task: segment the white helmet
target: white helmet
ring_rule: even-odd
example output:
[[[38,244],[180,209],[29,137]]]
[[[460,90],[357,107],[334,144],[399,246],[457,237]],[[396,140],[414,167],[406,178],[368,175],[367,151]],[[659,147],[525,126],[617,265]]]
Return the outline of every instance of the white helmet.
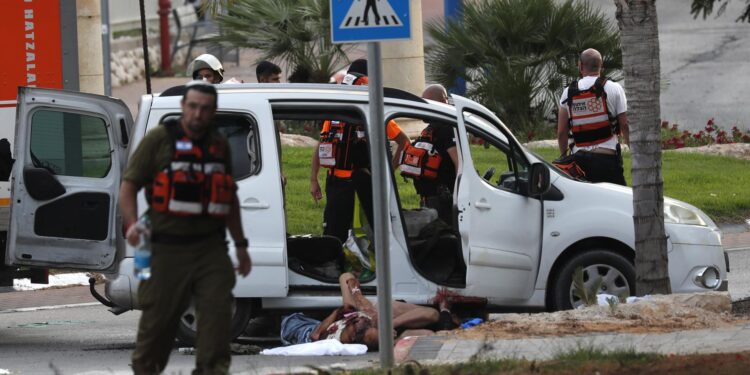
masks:
[[[191,78],[196,79],[196,72],[202,69],[209,69],[213,71],[218,74],[219,78],[219,82],[223,81],[223,77],[224,69],[220,61],[214,56],[210,54],[202,54],[192,61],[188,67],[187,73]]]

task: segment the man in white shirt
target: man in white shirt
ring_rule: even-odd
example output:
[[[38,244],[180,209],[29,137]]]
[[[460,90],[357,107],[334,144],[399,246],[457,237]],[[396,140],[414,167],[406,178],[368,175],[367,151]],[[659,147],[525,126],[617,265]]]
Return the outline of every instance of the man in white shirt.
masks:
[[[623,171],[618,134],[627,145],[629,141],[629,133],[627,113],[627,102],[623,88],[617,83],[600,76],[603,61],[600,53],[594,49],[588,49],[582,52],[578,66],[582,78],[574,82],[564,90],[561,97],[558,118],[558,144],[562,156],[567,155],[570,148],[577,164],[584,170],[586,180],[593,182],[609,182],[626,186]],[[573,137],[573,143],[569,146],[569,132]]]

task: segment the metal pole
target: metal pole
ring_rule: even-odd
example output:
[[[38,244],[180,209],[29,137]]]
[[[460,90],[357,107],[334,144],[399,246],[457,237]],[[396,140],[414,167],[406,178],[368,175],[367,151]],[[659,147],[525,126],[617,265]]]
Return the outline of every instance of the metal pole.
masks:
[[[148,50],[147,31],[146,24],[145,11],[144,0],[139,0],[140,12],[141,26],[142,42],[146,84],[146,91],[148,95],[152,93],[151,85],[150,64]]]
[[[378,307],[379,348],[381,369],[392,369],[394,362],[393,344],[392,301],[390,267],[389,238],[390,217],[389,213],[388,176],[389,169],[386,157],[386,140],[384,127],[383,80],[380,43],[371,41],[368,45],[368,68],[370,119],[368,123],[368,136],[370,140],[370,155],[372,162],[373,215],[374,243],[376,254],[376,268]]]
[[[463,0],[444,0],[444,17],[446,21],[451,20],[461,22],[461,20],[463,9]],[[464,96],[466,92],[466,81],[462,78],[458,77],[455,81],[452,86],[448,88],[449,92]]]
[[[103,69],[104,91],[105,95],[112,96],[111,70],[110,28],[109,9],[109,0],[101,0],[101,9],[102,31],[102,41],[103,63]]]
[[[161,68],[161,76],[171,76],[172,74],[171,49],[170,44],[169,21],[169,17],[171,6],[171,0],[159,0],[158,4],[159,10],[158,8],[160,31]]]

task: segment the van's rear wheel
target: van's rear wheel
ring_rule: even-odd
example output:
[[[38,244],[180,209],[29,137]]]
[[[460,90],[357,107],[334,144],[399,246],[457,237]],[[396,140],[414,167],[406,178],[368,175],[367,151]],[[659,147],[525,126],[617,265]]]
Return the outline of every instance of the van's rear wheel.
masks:
[[[612,251],[600,249],[594,249],[575,256],[567,261],[556,274],[548,293],[553,293],[550,307],[554,310],[565,310],[575,308],[585,303],[574,291],[573,279],[575,271],[579,266],[583,271],[584,284],[587,288],[588,292],[603,293],[614,295],[619,297],[635,295],[635,269],[633,264],[626,258]],[[599,278],[602,282],[598,290],[592,290]]]
[[[186,311],[181,315],[177,333],[177,340],[180,346],[192,347],[195,346],[197,334],[197,318],[194,304],[192,302]],[[232,314],[230,334],[232,341],[241,335],[245,329],[251,316],[252,312],[251,299],[235,299],[232,305]]]

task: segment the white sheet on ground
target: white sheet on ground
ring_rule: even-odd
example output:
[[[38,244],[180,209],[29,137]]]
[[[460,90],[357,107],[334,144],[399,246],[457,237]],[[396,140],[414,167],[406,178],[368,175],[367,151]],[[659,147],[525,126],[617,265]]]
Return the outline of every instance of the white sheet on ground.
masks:
[[[299,356],[350,355],[361,355],[367,353],[367,346],[360,344],[343,344],[337,340],[329,339],[314,342],[294,345],[262,350],[260,354],[265,355]]]

